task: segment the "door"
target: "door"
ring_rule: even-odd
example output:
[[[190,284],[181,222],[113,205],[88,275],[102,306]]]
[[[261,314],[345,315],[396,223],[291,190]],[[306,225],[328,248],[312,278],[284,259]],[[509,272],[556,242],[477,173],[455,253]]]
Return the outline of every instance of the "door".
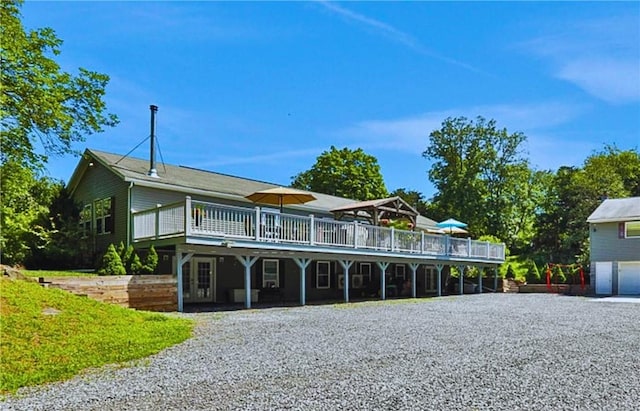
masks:
[[[434,267],[425,266],[425,283],[424,281],[425,287],[425,292],[429,293],[433,293],[437,291],[437,271]]]
[[[640,295],[640,262],[618,262],[618,295]]]
[[[608,261],[609,262],[595,262],[596,273],[596,294],[608,295],[612,295],[612,262]]]
[[[202,302],[215,302],[216,289],[215,262],[214,258],[195,257],[183,265],[182,287],[182,292],[183,298],[185,303]],[[174,258],[174,269],[175,267],[175,256]]]

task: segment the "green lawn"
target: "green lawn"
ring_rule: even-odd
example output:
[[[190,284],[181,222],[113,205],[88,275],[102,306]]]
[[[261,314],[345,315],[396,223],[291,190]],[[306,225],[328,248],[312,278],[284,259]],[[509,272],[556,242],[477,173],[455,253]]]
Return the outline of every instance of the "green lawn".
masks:
[[[67,271],[40,270],[21,270],[20,272],[27,277],[32,277],[36,278],[41,277],[83,277],[98,276],[95,272]]]
[[[36,283],[2,278],[0,284],[0,387],[0,393],[10,393],[24,386],[30,386],[69,378],[88,368],[137,359],[156,353],[165,348],[188,339],[192,335],[193,321],[162,314],[132,310],[102,303],[55,289],[45,289]]]

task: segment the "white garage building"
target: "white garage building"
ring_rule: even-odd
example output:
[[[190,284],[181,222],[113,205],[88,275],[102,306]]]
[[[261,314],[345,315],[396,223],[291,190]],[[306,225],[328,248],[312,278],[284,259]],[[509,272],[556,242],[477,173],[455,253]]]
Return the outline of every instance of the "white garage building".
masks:
[[[631,295],[640,296],[640,197],[631,197],[618,199],[606,199],[588,218],[590,233],[591,284],[595,287],[596,294],[603,295]]]

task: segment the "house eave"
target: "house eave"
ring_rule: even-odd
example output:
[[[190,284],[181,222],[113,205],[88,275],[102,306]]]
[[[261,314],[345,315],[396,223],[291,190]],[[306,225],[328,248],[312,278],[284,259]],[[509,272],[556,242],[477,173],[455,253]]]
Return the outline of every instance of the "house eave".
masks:
[[[635,221],[640,221],[640,216],[631,216],[627,217],[618,217],[614,218],[596,219],[588,219],[587,222],[591,224],[610,223],[626,222]]]

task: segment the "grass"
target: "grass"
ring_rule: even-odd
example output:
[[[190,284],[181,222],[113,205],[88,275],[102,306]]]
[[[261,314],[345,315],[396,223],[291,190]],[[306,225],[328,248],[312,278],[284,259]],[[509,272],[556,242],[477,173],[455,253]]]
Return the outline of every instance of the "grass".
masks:
[[[36,278],[41,277],[87,277],[98,276],[95,272],[69,271],[38,270],[21,270],[20,272],[27,277],[32,277]]]
[[[87,369],[143,358],[187,339],[192,335],[193,321],[156,313],[137,311],[102,303],[55,289],[45,289],[36,283],[2,278],[0,282],[0,379],[0,394],[14,393],[18,388],[67,379]]]

